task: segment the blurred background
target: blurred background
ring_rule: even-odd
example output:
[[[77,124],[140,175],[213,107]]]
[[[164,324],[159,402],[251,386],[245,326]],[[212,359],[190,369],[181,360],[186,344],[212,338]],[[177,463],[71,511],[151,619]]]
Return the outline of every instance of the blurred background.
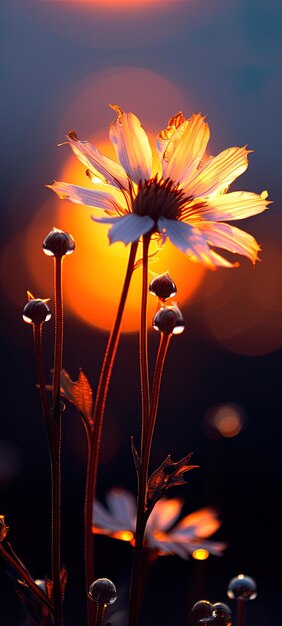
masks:
[[[192,451],[199,469],[188,475],[188,485],[170,494],[183,497],[185,514],[210,505],[219,511],[222,525],[215,538],[228,544],[224,557],[184,561],[176,557],[163,557],[152,567],[144,603],[143,624],[190,626],[190,610],[196,600],[227,601],[226,590],[230,578],[242,572],[257,579],[258,599],[247,606],[247,626],[275,626],[280,622],[282,569],[280,500],[281,488],[281,337],[282,333],[281,166],[281,36],[282,4],[277,0],[142,0],[91,0],[87,2],[4,0],[1,12],[2,95],[1,100],[1,188],[2,204],[0,273],[2,310],[1,338],[2,376],[0,443],[1,511],[7,516],[12,544],[36,578],[49,574],[50,505],[49,460],[39,400],[31,329],[20,320],[28,289],[37,297],[52,298],[52,261],[42,254],[41,242],[53,226],[70,231],[76,240],[76,253],[65,262],[65,369],[76,379],[80,365],[95,388],[122,281],[128,251],[123,245],[108,247],[107,228],[90,222],[91,211],[59,200],[44,186],[55,179],[86,184],[84,172],[66,146],[58,147],[72,127],[81,139],[89,139],[111,156],[107,129],[114,115],[107,105],[113,102],[138,115],[152,140],[172,115],[181,109],[187,118],[193,112],[206,114],[212,132],[208,152],[214,155],[226,147],[246,145],[251,149],[249,170],[231,187],[259,193],[267,188],[272,204],[267,212],[239,225],[257,237],[262,249],[256,268],[243,258],[239,269],[211,272],[193,264],[167,244],[152,267],[154,273],[169,270],[178,287],[178,299],[188,324],[184,334],[173,338],[166,363],[151,467],[156,467],[170,451],[174,460]],[[140,275],[136,271],[107,404],[98,492],[101,502],[110,488],[119,485],[135,492],[136,484],[130,449],[130,435],[138,442],[140,421],[137,339]],[[71,575],[66,597],[66,626],[84,623],[82,518],[86,449],[83,428],[75,411],[69,405],[64,413],[63,482],[63,559]],[[99,536],[96,541],[97,575],[112,578],[119,589],[119,599],[113,610],[121,611],[126,598],[132,553],[130,545]],[[10,584],[3,575],[0,580],[1,622],[6,626],[20,626],[25,616]],[[44,335],[46,373],[52,369],[53,326],[49,324]],[[158,337],[151,331],[149,340],[151,368],[156,352]],[[150,298],[149,323],[156,303]]]

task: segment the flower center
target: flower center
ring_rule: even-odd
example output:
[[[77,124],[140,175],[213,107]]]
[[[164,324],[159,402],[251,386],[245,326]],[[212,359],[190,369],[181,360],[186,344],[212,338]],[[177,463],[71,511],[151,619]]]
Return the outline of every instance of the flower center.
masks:
[[[139,182],[137,193],[132,203],[133,211],[136,214],[140,216],[150,216],[156,223],[160,217],[164,217],[168,219],[178,219],[184,206],[187,202],[187,198],[183,190],[180,190],[178,186],[170,179],[158,179],[158,174],[153,178]]]

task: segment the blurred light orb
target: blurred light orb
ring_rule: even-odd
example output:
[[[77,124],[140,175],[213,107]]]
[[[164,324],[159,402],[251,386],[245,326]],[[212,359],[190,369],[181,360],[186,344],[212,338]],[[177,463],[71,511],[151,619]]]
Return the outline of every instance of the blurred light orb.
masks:
[[[241,407],[235,404],[232,403],[228,404],[223,404],[212,407],[206,414],[204,420],[204,426],[207,433],[211,438],[219,437],[229,438],[236,437],[242,430],[245,425],[245,415]]]
[[[208,550],[201,548],[202,549],[197,549],[192,552],[192,556],[195,560],[199,560],[201,561],[206,560],[209,558],[209,554]]]
[[[133,542],[134,540],[134,535],[131,531],[123,530],[122,531],[118,531],[114,532],[112,536],[117,539],[128,542]]]

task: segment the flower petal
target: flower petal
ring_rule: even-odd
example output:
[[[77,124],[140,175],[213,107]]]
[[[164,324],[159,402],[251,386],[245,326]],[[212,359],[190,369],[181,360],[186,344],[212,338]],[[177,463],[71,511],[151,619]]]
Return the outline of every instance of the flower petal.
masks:
[[[156,530],[161,531],[167,530],[167,528],[171,527],[179,516],[183,505],[180,499],[162,499],[157,502],[153,509],[152,513],[151,513],[147,523],[147,528],[152,532]]]
[[[247,156],[249,152],[245,146],[240,148],[234,147],[225,150],[215,157],[208,160],[206,164],[193,175],[192,179],[186,181],[185,185],[182,185],[188,196],[198,197],[200,196],[204,197],[222,191],[226,188],[240,175],[248,168],[248,161]]]
[[[130,178],[137,184],[142,180],[151,178],[152,172],[152,153],[148,138],[146,133],[142,127],[138,118],[132,113],[124,113],[117,105],[111,105],[118,115],[117,119],[111,124],[109,134],[111,140],[115,148],[119,161]]]
[[[182,251],[193,261],[199,261],[211,268],[216,266],[210,253],[211,252],[207,243],[206,244],[206,239],[198,229],[183,222],[163,218],[158,219],[158,226],[160,233],[168,236],[172,243]]]
[[[62,182],[55,181],[52,185],[46,185],[62,199],[66,199],[76,204],[80,204],[113,212],[124,212],[125,210],[118,202],[115,196],[108,192],[94,190]],[[123,197],[122,194],[120,194],[122,201]]]
[[[110,491],[106,496],[106,500],[110,511],[114,518],[122,523],[125,529],[134,530],[136,514],[136,502],[132,494],[124,489],[119,488],[115,488]]]
[[[151,230],[154,225],[154,221],[148,216],[138,216],[134,214],[127,214],[127,215],[115,218],[99,218],[91,217],[95,221],[105,223],[112,223],[113,225],[108,234],[111,244],[121,240],[126,246],[128,243],[138,241],[141,236]]]
[[[114,517],[96,500],[93,507],[94,532],[97,532],[101,534],[105,534],[110,535],[115,532],[120,531],[127,530],[131,530],[131,526],[129,529],[119,520]]]
[[[174,139],[176,145],[181,138],[183,133],[187,126],[188,122],[183,116],[182,112],[178,112],[169,120],[166,128],[160,131],[156,139],[156,147],[160,160],[162,158],[169,143]]]
[[[189,537],[207,538],[218,530],[222,523],[219,521],[217,512],[212,509],[207,508],[205,509],[200,509],[191,514],[190,514],[183,518],[173,530],[171,534],[175,537],[179,535]]]
[[[70,146],[76,156],[90,171],[104,182],[112,185],[116,188],[121,188],[128,189],[128,179],[126,173],[120,164],[116,163],[111,159],[102,154],[99,150],[90,143],[86,141],[79,141],[74,131],[71,131],[67,138]]]
[[[163,178],[169,177],[176,182],[181,182],[183,187],[197,168],[204,154],[210,135],[209,127],[204,118],[201,114],[191,116],[186,126],[183,123],[174,134],[165,151],[163,157]]]
[[[234,268],[238,268],[240,264],[237,262],[232,263],[214,251],[210,249],[210,258],[216,267]]]
[[[242,230],[228,224],[216,222],[203,222],[199,228],[204,235],[209,244],[216,247],[227,250],[231,252],[240,254],[250,259],[253,264],[258,260],[258,254],[260,247],[254,237]]]
[[[242,219],[258,214],[264,211],[269,203],[264,194],[260,195],[249,192],[239,191],[210,197],[203,208],[202,213],[204,219],[219,221],[225,220],[229,221],[233,220]]]
[[[185,545],[180,542],[174,542],[173,539],[171,540],[169,532],[168,534],[160,533],[158,537],[158,533],[152,534],[147,533],[146,538],[149,545],[152,549],[158,550],[161,555],[175,554],[179,556],[184,559],[187,559],[189,554]]]

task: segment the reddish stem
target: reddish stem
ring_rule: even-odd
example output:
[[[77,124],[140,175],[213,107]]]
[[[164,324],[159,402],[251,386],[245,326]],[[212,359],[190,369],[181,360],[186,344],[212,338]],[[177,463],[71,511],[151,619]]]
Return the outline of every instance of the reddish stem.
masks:
[[[131,246],[125,279],[118,308],[116,317],[108,342],[99,380],[93,413],[93,418],[94,426],[91,435],[87,467],[86,487],[85,496],[85,567],[86,589],[86,593],[94,580],[93,545],[93,534],[92,530],[93,520],[93,503],[95,499],[97,478],[102,430],[105,407],[111,374],[118,345],[121,323],[128,292],[134,267],[138,244],[138,242],[133,242]],[[93,626],[95,607],[92,600],[87,597],[88,626]]]
[[[141,392],[142,410],[142,434],[144,434],[148,420],[150,408],[150,395],[149,382],[148,359],[148,349],[147,326],[147,306],[148,284],[148,256],[150,241],[150,235],[143,236],[143,261],[142,266],[143,270],[142,275],[142,286],[141,309],[141,317],[139,339],[139,349],[140,371]]]
[[[237,602],[237,626],[245,626],[245,601],[241,599],[238,599]]]
[[[51,430],[50,411],[47,392],[46,385],[44,368],[43,364],[42,349],[42,323],[35,323],[33,326],[35,351],[37,367],[42,408],[45,423],[49,446],[50,456],[52,455],[52,437]]]
[[[141,577],[144,537],[146,525],[148,517],[147,504],[147,487],[149,466],[151,449],[157,414],[159,399],[161,382],[166,355],[171,335],[167,334],[161,334],[160,342],[155,366],[152,389],[151,409],[146,429],[142,436],[141,463],[141,468],[139,478],[139,484],[137,508],[137,517],[135,539],[135,546],[132,573],[131,582],[130,603],[129,616],[129,626],[136,626],[138,617],[139,604],[139,600],[142,589]]]
[[[41,602],[47,607],[51,614],[53,614],[53,607],[46,595],[42,592],[40,588],[34,581],[31,577],[28,572],[22,564],[11,554],[5,549],[2,543],[0,543],[0,552],[5,560],[16,570],[19,575],[20,579],[25,582],[29,589],[31,589],[38,599]]]
[[[54,360],[54,367],[52,391],[53,395],[53,452],[51,464],[52,484],[52,573],[53,589],[54,611],[54,626],[62,626],[62,607],[61,576],[61,427],[61,377],[63,345],[63,309],[62,286],[62,257],[55,257],[54,276],[55,308],[55,337]]]

